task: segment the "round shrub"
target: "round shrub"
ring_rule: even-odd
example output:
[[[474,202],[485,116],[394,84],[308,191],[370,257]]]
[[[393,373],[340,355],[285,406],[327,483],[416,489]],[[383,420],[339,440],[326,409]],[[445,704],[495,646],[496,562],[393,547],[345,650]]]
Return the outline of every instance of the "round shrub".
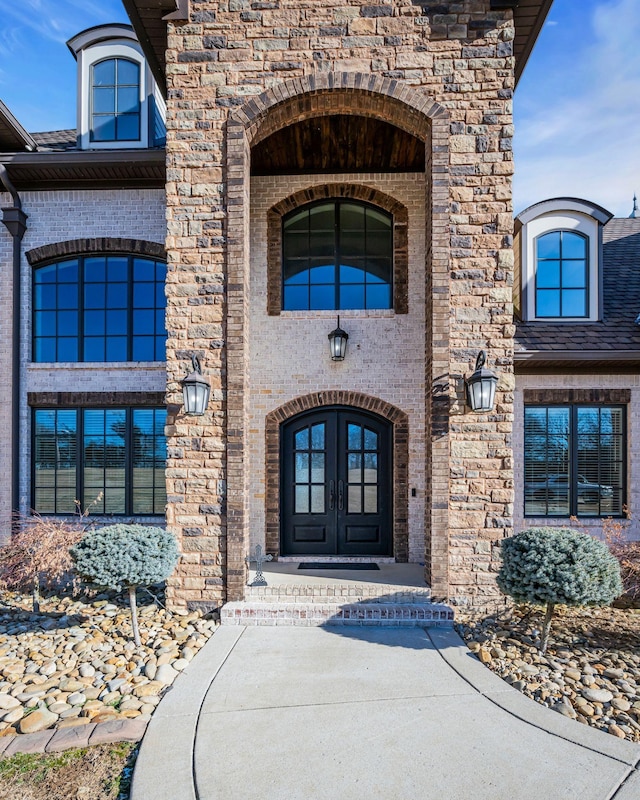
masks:
[[[497,578],[498,587],[517,601],[546,605],[546,612],[542,628],[540,649],[544,654],[547,649],[554,609],[557,604],[577,606],[610,604],[622,591],[622,586],[619,563],[603,543],[586,534],[566,528],[541,527],[529,529],[501,543],[502,565]]]
[[[566,528],[539,527],[526,530],[501,542],[502,565],[497,578],[498,587],[517,601],[541,604],[580,606],[589,605],[608,605],[623,592],[618,561],[611,554],[605,544],[586,534]]]
[[[70,551],[74,561],[76,570],[80,576],[95,585],[119,591],[124,587],[149,585],[165,580],[172,572],[178,560],[178,550],[175,537],[165,529],[135,524],[116,524],[103,527],[89,533],[76,545]]]

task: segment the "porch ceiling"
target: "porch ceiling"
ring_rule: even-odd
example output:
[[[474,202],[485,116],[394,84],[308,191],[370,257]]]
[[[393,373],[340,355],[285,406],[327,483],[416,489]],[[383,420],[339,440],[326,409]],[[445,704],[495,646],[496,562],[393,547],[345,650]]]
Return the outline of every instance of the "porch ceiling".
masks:
[[[166,95],[165,53],[167,46],[167,23],[164,18],[170,14],[175,14],[175,19],[180,19],[188,5],[188,0],[121,0],[141,44],[155,78],[162,92]],[[492,0],[491,7],[497,9],[509,7],[513,8],[516,33],[514,44],[514,53],[516,60],[516,83],[520,78],[539,33],[554,0]]]
[[[425,168],[425,149],[424,142],[388,123],[377,119],[346,115],[334,115],[312,118],[287,126],[258,143],[252,150],[252,174],[258,175],[333,172],[409,172],[414,171],[423,172]]]

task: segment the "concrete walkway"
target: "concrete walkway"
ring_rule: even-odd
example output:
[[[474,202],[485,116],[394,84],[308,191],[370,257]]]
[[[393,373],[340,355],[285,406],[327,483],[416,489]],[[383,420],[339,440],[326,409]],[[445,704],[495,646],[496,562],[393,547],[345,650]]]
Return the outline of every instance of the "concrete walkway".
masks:
[[[451,629],[329,627],[220,627],[161,702],[146,732],[134,774],[131,800],[325,800],[371,800],[638,800],[640,796],[640,747],[581,725],[522,696],[481,665]]]

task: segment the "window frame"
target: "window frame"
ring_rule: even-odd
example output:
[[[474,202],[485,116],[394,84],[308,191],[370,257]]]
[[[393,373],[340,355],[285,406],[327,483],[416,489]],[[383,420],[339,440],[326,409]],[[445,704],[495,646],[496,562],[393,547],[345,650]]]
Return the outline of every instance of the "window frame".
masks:
[[[280,308],[282,312],[303,313],[330,312],[336,313],[356,311],[381,312],[393,311],[395,306],[395,274],[396,262],[395,250],[396,246],[395,215],[390,211],[380,206],[357,198],[340,196],[319,198],[297,206],[281,216],[280,221]],[[341,284],[339,279],[340,261],[340,207],[345,204],[356,205],[365,209],[366,220],[366,210],[370,209],[388,218],[390,235],[390,261],[388,286],[389,290],[389,304],[383,308],[378,307],[373,308],[348,306],[343,308],[339,305]],[[289,309],[285,307],[285,289],[286,283],[284,271],[285,265],[285,224],[289,218],[314,207],[333,204],[334,210],[334,252],[332,257],[334,270],[334,308],[312,309]],[[366,287],[364,295],[366,303]],[[366,286],[366,279],[362,286]]]
[[[164,359],[148,361],[133,361],[135,335],[133,329],[135,307],[134,302],[134,260],[140,260],[167,265],[166,259],[140,253],[110,251],[108,252],[91,252],[67,255],[45,260],[33,266],[31,278],[31,362],[41,364],[88,363],[113,364],[136,363],[166,363],[166,353]],[[127,306],[124,310],[127,317],[126,343],[127,355],[126,360],[110,361],[106,359],[99,361],[85,360],[84,356],[86,347],[85,336],[84,314],[86,310],[85,303],[85,285],[84,266],[85,260],[94,258],[126,258],[128,271],[127,280]],[[56,329],[56,359],[52,361],[40,361],[36,359],[36,338],[54,338],[52,337],[37,337],[36,332],[36,313],[49,310],[58,313],[58,308],[50,309],[37,309],[36,304],[36,285],[36,275],[40,269],[73,261],[78,261],[78,277],[77,284],[78,312],[78,325],[77,332],[78,346],[77,359],[73,362],[58,360],[57,356],[59,335]],[[166,320],[166,293],[165,296],[165,323],[164,327],[165,341],[167,337]],[[162,334],[156,332],[154,323],[154,356],[155,354],[155,339]],[[156,313],[161,309],[155,305],[150,310]],[[160,281],[154,280],[152,285],[156,286]],[[109,282],[105,279],[104,285],[108,286]],[[105,312],[109,309],[105,301]],[[163,284],[166,285],[166,275]]]
[[[124,149],[139,149],[154,146],[150,130],[150,105],[156,94],[152,76],[139,44],[135,41],[122,39],[94,44],[78,51],[78,122],[79,146],[81,150]],[[139,138],[130,140],[109,140],[97,141],[92,139],[92,70],[94,65],[113,58],[124,59],[136,63],[139,68],[139,85],[140,121]]]
[[[625,516],[624,509],[628,501],[628,460],[629,438],[627,405],[623,403],[551,402],[525,402],[523,409],[523,457],[522,464],[523,486],[523,518],[528,519],[542,518],[547,519],[570,519],[574,516],[580,520],[614,518],[619,519]],[[621,411],[622,445],[622,492],[621,511],[617,513],[608,512],[596,514],[578,514],[578,483],[577,478],[580,474],[578,468],[578,410],[583,408],[602,409],[616,409]],[[527,445],[526,412],[528,408],[549,409],[569,409],[569,479],[568,483],[569,499],[569,511],[565,514],[541,513],[527,513],[527,491],[526,468]],[[547,483],[549,478],[549,472],[547,471]]]
[[[98,144],[118,145],[123,143],[127,144],[141,141],[142,135],[143,96],[142,87],[144,79],[143,72],[144,66],[136,59],[119,55],[107,55],[102,58],[92,61],[89,67],[88,100],[88,114],[89,120],[88,133],[91,146]],[[119,115],[118,110],[118,90],[121,85],[118,81],[118,61],[125,61],[134,65],[137,69],[138,80],[137,85],[131,84],[122,84],[123,88],[136,86],[138,98],[138,109],[135,113],[138,123],[138,136],[129,138],[121,138],[117,136],[119,116],[134,116],[134,114]],[[94,108],[95,88],[94,77],[95,67],[110,61],[114,61],[114,85],[104,88],[114,88],[114,114],[109,113],[95,112]],[[111,139],[96,139],[94,133],[94,118],[96,116],[113,116],[116,136]]]
[[[85,506],[84,499],[85,484],[84,467],[84,411],[125,411],[125,480],[124,484],[125,498],[125,512],[101,512],[92,507],[90,512],[92,516],[104,518],[115,518],[147,517],[163,518],[166,512],[133,512],[134,486],[133,476],[134,464],[133,425],[134,412],[138,410],[166,411],[166,407],[154,405],[150,406],[130,405],[98,406],[74,405],[55,408],[47,406],[34,406],[30,408],[31,431],[30,496],[30,507],[32,512],[44,517],[63,517],[72,516],[75,512],[56,511],[52,512],[39,511],[36,507],[36,415],[38,411],[71,411],[76,413],[75,444],[75,493],[84,510]],[[156,489],[155,483],[152,487],[153,506],[155,505]],[[54,487],[57,500],[57,469]],[[165,447],[169,444],[164,433]],[[167,506],[165,485],[165,508]],[[165,454],[165,474],[167,457]]]
[[[602,317],[602,226],[609,217],[604,216],[605,212],[595,211],[581,201],[566,199],[558,199],[533,206],[518,215],[517,220],[522,226],[518,234],[522,293],[522,311],[523,321],[558,324],[596,322]],[[577,317],[537,317],[537,293],[536,289],[537,271],[537,242],[541,236],[558,231],[564,231],[583,235],[587,241],[587,312],[585,316]]]
[[[564,227],[555,227],[541,232],[534,238],[534,300],[535,318],[542,321],[547,321],[585,320],[589,319],[591,281],[590,266],[590,255],[589,236],[582,231],[568,229]],[[585,283],[584,287],[585,297],[585,314],[580,316],[560,315],[539,315],[538,310],[538,269],[539,265],[538,244],[541,238],[554,233],[561,234],[560,254],[562,251],[563,234],[571,234],[582,238],[585,243]],[[560,284],[557,290],[560,294],[560,310],[562,310],[562,267],[563,261],[580,260],[582,259],[563,259],[561,254],[558,259],[560,273],[559,278]],[[543,287],[542,291],[549,290]],[[568,287],[572,288],[583,288],[581,287]],[[554,259],[543,259],[549,261]]]

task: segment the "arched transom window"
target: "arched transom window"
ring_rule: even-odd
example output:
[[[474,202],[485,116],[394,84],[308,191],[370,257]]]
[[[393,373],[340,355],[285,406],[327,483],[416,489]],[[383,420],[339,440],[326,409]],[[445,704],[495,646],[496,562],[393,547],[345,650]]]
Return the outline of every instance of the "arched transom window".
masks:
[[[98,62],[91,67],[91,112],[90,139],[95,142],[116,141],[136,141],[140,139],[141,104],[140,99],[140,67],[138,63],[124,58],[112,58]]]
[[[38,362],[78,362],[165,361],[165,312],[166,300],[164,290],[166,266],[162,261],[130,255],[88,255],[58,261],[34,269],[33,300],[33,361]]]
[[[393,219],[391,214],[368,204],[351,200],[333,200],[313,203],[297,209],[283,218],[282,226],[283,258],[283,310],[388,309],[392,306],[393,245]]]
[[[557,230],[539,236],[536,241],[536,309],[535,313],[537,318],[583,318],[588,316],[589,301],[588,294],[588,239],[583,235],[569,230]]]

